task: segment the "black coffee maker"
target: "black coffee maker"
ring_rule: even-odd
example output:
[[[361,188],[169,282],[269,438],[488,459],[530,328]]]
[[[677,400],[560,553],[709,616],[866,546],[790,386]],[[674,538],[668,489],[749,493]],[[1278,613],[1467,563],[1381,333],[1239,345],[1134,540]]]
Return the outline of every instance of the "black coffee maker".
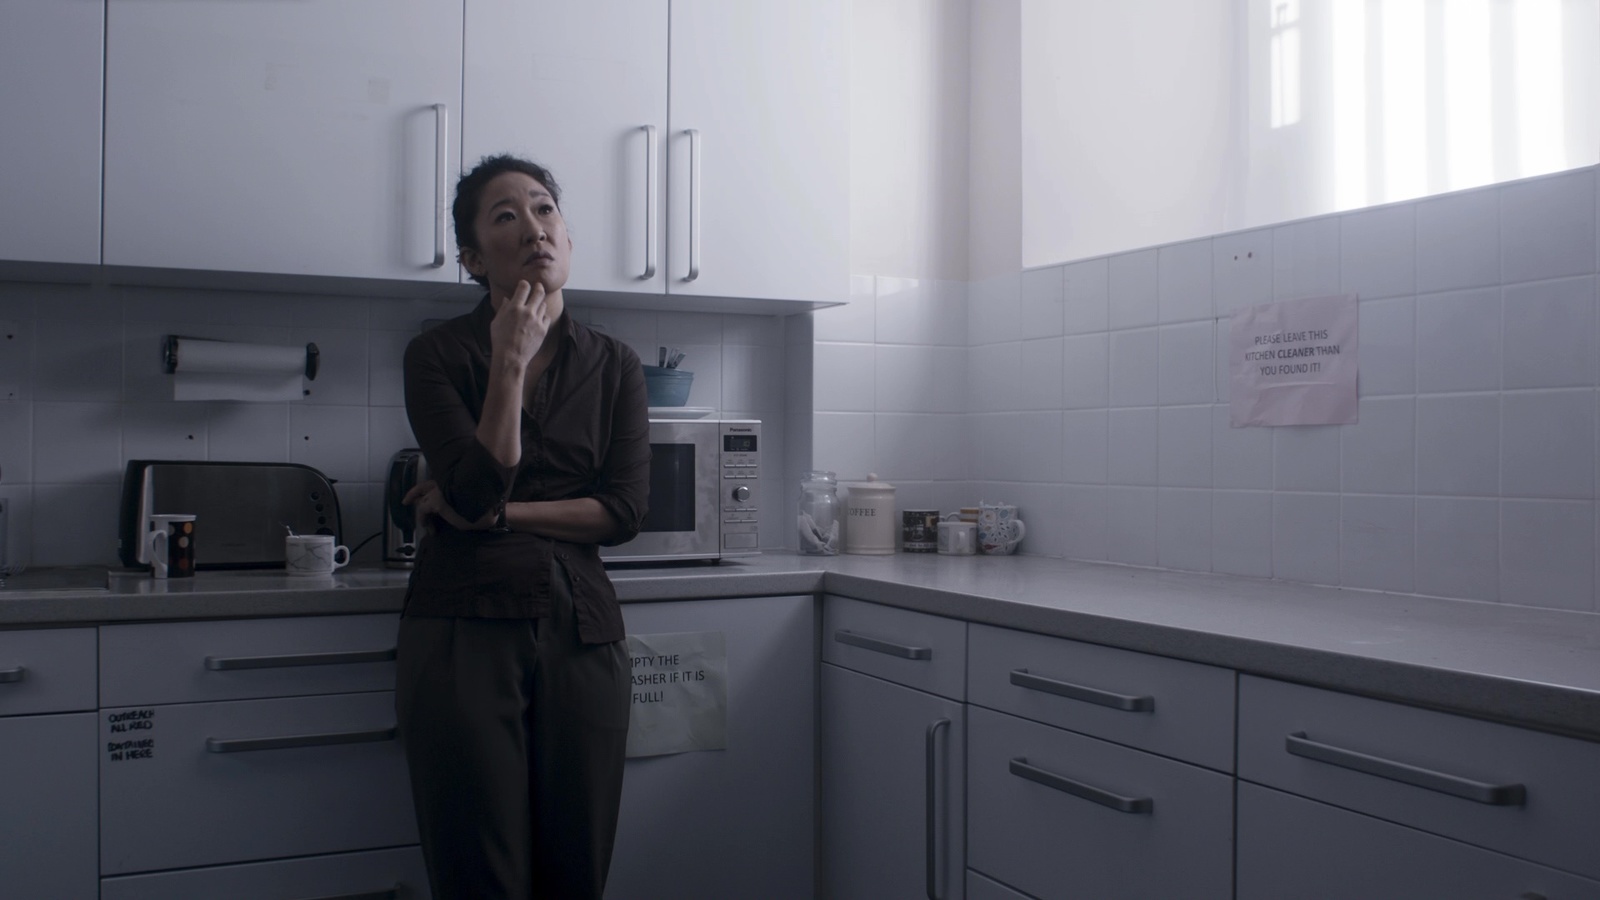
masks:
[[[397,451],[390,460],[384,495],[383,560],[385,566],[392,568],[411,568],[423,535],[423,528],[414,506],[403,504],[403,498],[410,489],[428,478],[427,464],[421,451],[415,447]]]

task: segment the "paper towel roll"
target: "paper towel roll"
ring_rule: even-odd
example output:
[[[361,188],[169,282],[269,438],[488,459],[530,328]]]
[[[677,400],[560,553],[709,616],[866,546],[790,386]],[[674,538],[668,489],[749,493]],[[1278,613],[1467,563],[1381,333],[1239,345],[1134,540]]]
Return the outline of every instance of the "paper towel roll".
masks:
[[[279,402],[303,399],[306,393],[303,380],[315,377],[317,351],[315,345],[295,346],[266,345],[168,336],[163,351],[166,370],[173,375],[174,401],[234,400],[264,402]]]

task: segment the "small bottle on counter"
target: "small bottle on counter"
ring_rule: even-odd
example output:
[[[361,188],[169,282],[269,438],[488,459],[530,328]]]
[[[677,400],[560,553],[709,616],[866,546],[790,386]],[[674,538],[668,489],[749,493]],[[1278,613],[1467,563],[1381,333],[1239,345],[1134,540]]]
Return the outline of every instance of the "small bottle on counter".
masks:
[[[841,523],[836,477],[832,471],[811,471],[801,478],[798,511],[799,552],[804,555],[818,555],[830,556],[838,554]]]

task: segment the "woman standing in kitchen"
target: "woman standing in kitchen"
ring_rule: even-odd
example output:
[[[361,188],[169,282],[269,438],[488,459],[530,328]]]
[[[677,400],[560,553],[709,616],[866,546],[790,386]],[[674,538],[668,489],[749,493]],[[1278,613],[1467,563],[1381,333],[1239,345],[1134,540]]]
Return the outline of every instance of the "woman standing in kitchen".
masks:
[[[404,362],[406,410],[431,475],[405,498],[433,523],[415,561],[399,632],[396,703],[400,736],[408,759],[422,843],[435,898],[601,898],[618,817],[629,710],[630,673],[620,609],[597,549],[635,536],[647,508],[649,454],[646,391],[638,357],[628,346],[577,323],[563,305],[572,247],[559,206],[559,188],[547,169],[511,156],[485,158],[458,181],[453,211],[460,263],[488,292],[472,312],[432,328],[409,343]]]

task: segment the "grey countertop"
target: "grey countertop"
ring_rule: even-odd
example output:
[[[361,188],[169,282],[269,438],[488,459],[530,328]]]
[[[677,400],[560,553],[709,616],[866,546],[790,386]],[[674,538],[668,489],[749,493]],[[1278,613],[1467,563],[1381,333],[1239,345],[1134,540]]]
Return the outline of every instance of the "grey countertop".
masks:
[[[617,569],[610,574],[624,603],[819,592],[832,593],[977,622],[1079,639],[1460,712],[1600,740],[1600,615],[1299,585],[1291,583],[1021,557],[949,557],[915,554],[821,558],[771,553],[715,566]],[[218,572],[170,582],[114,572],[100,590],[0,591],[0,628],[127,621],[398,611],[408,573],[366,568],[315,579],[260,572]]]

